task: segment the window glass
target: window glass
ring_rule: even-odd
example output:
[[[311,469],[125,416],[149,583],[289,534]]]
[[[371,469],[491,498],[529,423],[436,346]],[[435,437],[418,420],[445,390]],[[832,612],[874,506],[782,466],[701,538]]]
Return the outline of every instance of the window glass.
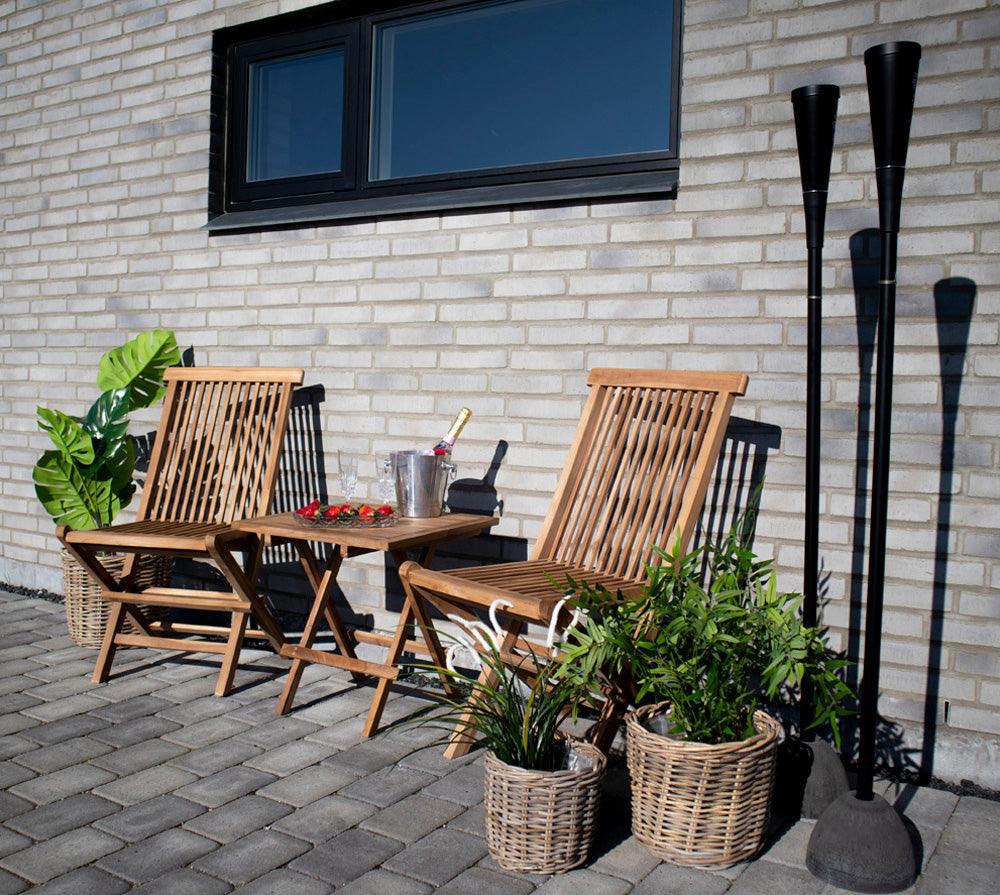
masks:
[[[263,181],[340,171],[341,167],[345,73],[343,46],[257,62],[250,64],[247,142],[247,181]]]
[[[481,6],[437,13],[376,25],[374,38],[370,179],[379,180],[666,150],[670,145],[673,4],[664,0],[505,0]]]

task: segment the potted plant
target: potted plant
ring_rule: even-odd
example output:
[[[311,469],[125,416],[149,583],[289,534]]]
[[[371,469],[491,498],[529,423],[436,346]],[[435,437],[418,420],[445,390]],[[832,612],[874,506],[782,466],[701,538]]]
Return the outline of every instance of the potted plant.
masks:
[[[534,873],[561,873],[585,863],[596,825],[606,758],[594,745],[562,737],[559,726],[574,709],[582,693],[574,680],[555,678],[557,660],[542,664],[533,654],[522,661],[517,671],[504,661],[496,640],[480,637],[475,661],[489,673],[472,679],[455,670],[449,658],[449,668],[421,667],[447,676],[458,692],[468,695],[468,699],[443,697],[444,710],[414,722],[442,727],[460,738],[481,737],[486,748],[484,793],[486,840],[491,857],[505,870]],[[462,643],[471,650],[471,641],[463,638]]]
[[[44,452],[33,469],[37,497],[56,523],[87,530],[110,525],[134,496],[136,453],[135,441],[128,433],[129,413],[158,403],[164,394],[163,371],[181,360],[174,333],[163,329],[144,333],[105,354],[99,359],[97,385],[103,391],[83,417],[72,417],[59,410],[37,407],[39,427],[47,433],[54,447]],[[64,549],[61,554],[64,576],[67,619],[71,636],[80,645],[100,645],[110,607],[100,596],[100,589]],[[142,556],[136,571],[138,585],[145,586],[161,583],[169,576],[169,558]],[[101,560],[114,577],[121,575],[126,556],[104,555]]]
[[[724,867],[752,857],[762,846],[768,822],[777,746],[784,729],[761,705],[777,702],[808,677],[815,687],[816,725],[831,722],[839,743],[837,723],[850,692],[837,673],[846,664],[828,651],[822,631],[802,625],[799,594],[779,593],[771,563],[757,558],[742,535],[750,528],[743,518],[721,543],[684,553],[677,544],[670,552],[659,550],[642,592],[632,599],[614,599],[607,593],[576,585],[577,601],[588,613],[582,625],[570,631],[561,673],[581,686],[623,689],[637,708],[626,717],[627,758],[631,782],[633,834],[660,858],[683,865]]]

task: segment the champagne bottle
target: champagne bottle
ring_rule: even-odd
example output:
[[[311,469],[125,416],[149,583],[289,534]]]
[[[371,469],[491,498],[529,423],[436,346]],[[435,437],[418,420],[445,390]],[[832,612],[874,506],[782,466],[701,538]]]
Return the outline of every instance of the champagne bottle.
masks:
[[[432,448],[424,452],[425,455],[432,456],[450,456],[453,447],[459,435],[467,422],[472,415],[472,411],[467,407],[462,407],[456,416],[450,428],[443,438]]]

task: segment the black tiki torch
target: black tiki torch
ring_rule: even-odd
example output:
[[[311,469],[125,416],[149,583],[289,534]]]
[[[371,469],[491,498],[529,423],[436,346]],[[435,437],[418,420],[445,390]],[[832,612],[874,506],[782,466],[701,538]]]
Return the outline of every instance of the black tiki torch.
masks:
[[[881,241],[873,477],[861,709],[857,790],[840,797],[823,813],[811,837],[806,864],[814,874],[841,887],[862,892],[895,892],[912,885],[917,871],[914,849],[900,815],[873,790],[879,681],[889,470],[897,246],[905,163],[921,49],[915,42],[881,44],[866,51],[865,57],[876,167]]]
[[[813,628],[817,623],[818,607],[818,582],[821,405],[822,301],[822,254],[826,208],[838,102],[841,91],[834,84],[802,86],[791,92],[802,184],[808,258],[807,307],[807,369],[803,623]],[[802,795],[801,814],[814,818],[848,787],[846,775],[837,755],[826,743],[815,741],[815,732],[809,728],[814,718],[812,683],[807,680],[802,683],[800,703],[800,731],[805,753],[806,776]]]

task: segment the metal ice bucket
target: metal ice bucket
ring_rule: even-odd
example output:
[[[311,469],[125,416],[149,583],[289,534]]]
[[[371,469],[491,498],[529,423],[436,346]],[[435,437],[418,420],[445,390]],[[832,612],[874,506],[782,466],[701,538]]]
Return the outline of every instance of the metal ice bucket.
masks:
[[[456,476],[456,467],[443,456],[429,456],[420,451],[400,451],[392,454],[394,468],[397,505],[402,516],[421,518],[436,517],[442,514],[445,492],[449,480]]]

